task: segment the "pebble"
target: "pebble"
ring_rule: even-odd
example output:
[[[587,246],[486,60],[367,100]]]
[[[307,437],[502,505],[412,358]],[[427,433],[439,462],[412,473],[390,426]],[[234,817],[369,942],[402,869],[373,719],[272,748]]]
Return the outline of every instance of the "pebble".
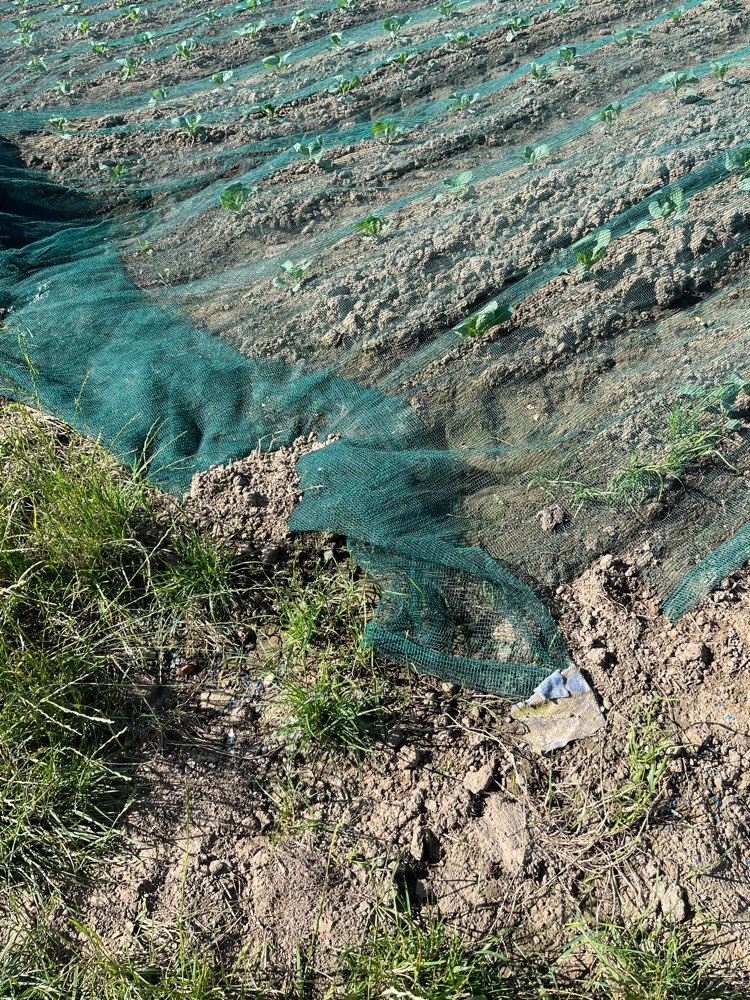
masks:
[[[464,787],[473,794],[478,795],[482,794],[488,791],[494,783],[495,766],[493,762],[478,769],[467,772],[463,780]]]

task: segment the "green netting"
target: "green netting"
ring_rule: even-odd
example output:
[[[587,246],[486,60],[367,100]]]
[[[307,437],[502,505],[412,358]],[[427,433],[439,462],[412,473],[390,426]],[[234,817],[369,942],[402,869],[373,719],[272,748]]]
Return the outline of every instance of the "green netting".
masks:
[[[299,462],[304,498],[292,517],[295,530],[329,529],[348,536],[353,558],[382,583],[383,597],[368,638],[381,653],[438,676],[515,698],[568,661],[554,622],[554,591],[605,552],[651,551],[642,566],[674,620],[748,557],[750,459],[746,425],[750,127],[750,15],[734,0],[692,0],[668,11],[653,2],[560,2],[519,10],[513,4],[448,0],[426,8],[390,0],[346,0],[302,9],[279,0],[213,7],[204,0],[146,3],[0,3],[0,362],[7,394],[33,399],[128,457],[146,455],[153,480],[179,495],[197,470],[311,433],[336,440]]]

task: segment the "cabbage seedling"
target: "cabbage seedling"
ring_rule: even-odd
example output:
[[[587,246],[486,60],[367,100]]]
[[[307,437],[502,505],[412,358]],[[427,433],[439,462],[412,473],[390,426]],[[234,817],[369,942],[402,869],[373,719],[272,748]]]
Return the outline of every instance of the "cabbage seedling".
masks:
[[[648,204],[649,215],[654,222],[661,222],[670,225],[680,220],[687,214],[688,203],[682,188],[676,188],[671,192],[659,195]]]
[[[293,32],[297,29],[302,27],[309,22],[314,21],[318,19],[318,15],[311,12],[309,8],[305,7],[297,10],[291,24],[291,31]]]
[[[60,133],[64,139],[70,138],[73,132],[79,131],[79,126],[75,123],[63,117],[54,117],[47,120],[48,126],[55,131]]]
[[[193,114],[189,114],[172,118],[171,123],[175,126],[186,130],[190,135],[194,142],[205,137],[207,133],[205,128],[201,123],[202,118],[200,114],[197,113]]]
[[[22,47],[29,49],[34,48],[34,42],[35,32],[20,32],[17,39],[17,43]]]
[[[356,9],[358,0],[338,0],[336,5],[339,10],[347,12],[350,12]]]
[[[198,19],[204,23],[211,24],[223,17],[222,11],[216,10],[209,10],[198,15]]]
[[[342,99],[350,96],[353,91],[359,87],[361,80],[359,76],[354,76],[349,78],[339,75],[337,75],[333,86],[329,88],[329,93],[334,94],[338,94]]]
[[[233,75],[233,70],[229,70],[225,71],[220,71],[211,75],[211,82],[218,86],[222,86],[232,79]]]
[[[342,33],[338,32],[334,32],[329,35],[329,48],[333,51],[340,50],[343,46],[343,38]]]
[[[738,174],[738,186],[740,190],[746,191],[750,191],[750,146],[745,146],[729,152],[725,155],[725,167],[729,172]]]
[[[89,43],[92,51],[99,55],[105,55],[109,44],[105,41],[99,41],[93,40]]]
[[[673,23],[678,24],[680,23],[685,13],[685,8],[681,6],[671,12],[669,16]]]
[[[522,33],[529,29],[532,24],[532,18],[526,17],[515,16],[507,23],[506,41],[513,41]]]
[[[579,8],[577,4],[570,4],[563,0],[559,4],[556,9],[557,14],[561,17],[565,17],[571,12]]]
[[[495,327],[507,321],[512,317],[509,307],[494,300],[453,328],[454,332],[461,336],[472,337],[480,337]]]
[[[135,77],[144,60],[142,58],[129,54],[124,58],[116,61],[122,67],[119,75],[121,80],[125,81],[131,77]]]
[[[57,90],[64,96],[72,96],[75,92],[72,82],[68,80],[57,80],[53,88]]]
[[[33,17],[14,19],[11,23],[18,29],[19,33],[31,31],[34,27],[40,23],[40,16],[31,16]]]
[[[288,260],[280,265],[280,269],[282,274],[273,279],[273,283],[274,287],[288,290],[294,293],[298,292],[304,280],[305,275],[311,265],[310,261],[303,260],[296,263]]]
[[[272,72],[278,74],[285,72],[289,69],[289,56],[292,54],[288,52],[284,54],[275,54],[268,57],[263,61],[264,69],[268,72]]]
[[[372,123],[371,129],[374,139],[380,143],[386,145],[393,143],[399,136],[408,134],[409,129],[407,127],[397,124],[392,119],[385,119]]]
[[[26,69],[33,70],[42,73],[48,74],[49,70],[43,57],[39,56],[35,56],[25,64]]]
[[[524,151],[524,159],[527,165],[531,168],[537,167],[542,159],[549,155],[550,149],[547,144],[540,144],[536,146],[527,146]]]
[[[169,95],[168,89],[164,87],[159,87],[152,90],[152,95],[148,103],[152,108],[163,101],[166,101]]]
[[[460,94],[455,92],[448,98],[448,110],[452,113],[476,113],[472,110],[472,106],[479,100],[480,96],[479,92]]]
[[[605,229],[596,234],[588,236],[572,245],[580,274],[586,276],[595,265],[603,260],[606,255],[608,246],[611,240],[611,231]]]
[[[617,31],[613,37],[614,42],[620,47],[630,46],[634,45],[637,41],[645,39],[646,35],[645,31],[637,29],[628,28]]]
[[[190,37],[180,41],[175,44],[175,50],[180,57],[188,60],[192,58],[192,56],[196,49],[198,44],[194,38]]]
[[[411,22],[411,15],[388,16],[382,23],[385,30],[389,35],[392,44],[395,44],[398,36]]]
[[[455,32],[446,34],[446,41],[451,48],[455,50],[463,50],[468,46],[473,36],[470,32]]]
[[[562,63],[569,68],[574,68],[576,63],[577,49],[575,46],[563,46],[558,50],[558,54]]]
[[[262,114],[265,118],[272,118],[276,115],[277,107],[270,102],[264,102],[263,104],[254,106],[251,110],[254,112]]]
[[[124,165],[120,163],[111,164],[99,163],[99,170],[106,173],[109,178],[113,183],[118,184],[124,183],[128,178],[129,174]]]
[[[258,38],[262,30],[266,27],[267,23],[264,19],[254,23],[249,23],[234,31],[236,35],[253,40]]]
[[[457,198],[457,199],[474,197],[475,193],[473,182],[473,171],[467,170],[452,178],[447,178],[441,181],[442,190],[434,197],[433,202],[437,203],[447,198]]]
[[[736,86],[739,82],[736,77],[727,78],[728,72],[733,69],[735,64],[731,62],[721,61],[711,63],[711,70],[714,77],[721,83],[726,86]]]
[[[416,58],[415,53],[403,51],[386,60],[386,65],[394,64],[398,66],[402,73],[405,73],[407,64]]]
[[[132,21],[137,22],[147,16],[148,12],[146,10],[134,5],[130,5],[126,12],[126,17]]]
[[[321,137],[317,137],[308,143],[299,142],[294,144],[293,149],[297,154],[306,158],[309,166],[319,166],[323,158],[324,147]]]
[[[386,220],[383,217],[370,213],[363,219],[353,223],[352,227],[354,231],[363,237],[369,239],[374,240],[381,236],[384,231],[390,226],[390,222]]]
[[[534,61],[531,65],[530,74],[532,78],[532,85],[536,86],[542,83],[549,83],[557,67],[554,63],[543,64]]]
[[[446,19],[449,19],[460,13],[461,4],[454,1],[456,0],[440,0],[435,9],[439,16]]]
[[[154,47],[156,39],[156,32],[146,30],[148,31],[144,31],[137,36],[137,40],[142,43],[146,44],[150,47]]]
[[[671,89],[676,100],[687,97],[696,97],[697,91],[690,85],[699,82],[699,78],[688,73],[682,72],[670,72],[659,78],[659,82],[662,87]]]
[[[603,108],[597,115],[597,120],[601,123],[604,130],[608,132],[616,122],[620,115],[622,110],[622,105],[618,102],[612,102]]]
[[[250,196],[256,192],[257,188],[240,182],[236,182],[228,186],[220,195],[219,202],[222,209],[235,215],[239,215]]]
[[[90,29],[91,25],[88,20],[82,20],[77,23],[76,32],[78,35],[85,36],[87,35]]]

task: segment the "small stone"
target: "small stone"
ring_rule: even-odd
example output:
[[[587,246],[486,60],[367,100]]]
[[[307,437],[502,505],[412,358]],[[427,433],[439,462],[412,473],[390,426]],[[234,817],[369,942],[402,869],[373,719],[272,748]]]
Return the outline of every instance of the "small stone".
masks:
[[[258,826],[259,831],[262,833],[266,832],[272,825],[272,819],[270,815],[263,810],[260,809],[255,811],[254,816]]]
[[[607,659],[607,651],[605,647],[599,646],[595,646],[588,650],[586,657],[589,663],[596,666],[604,666]]]
[[[664,883],[659,886],[657,897],[657,902],[663,916],[667,921],[677,924],[686,922],[688,918],[688,907],[685,889],[676,884]]]
[[[283,556],[283,551],[279,546],[271,545],[263,549],[260,559],[262,564],[267,565],[273,565],[279,563]]]
[[[404,747],[399,754],[399,762],[404,769],[411,770],[416,768],[419,766],[421,759],[421,753],[419,749],[415,747]]]
[[[476,770],[467,772],[463,781],[464,787],[473,794],[478,795],[488,792],[494,783],[494,777],[495,767],[493,762],[484,766]]]
[[[225,861],[218,859],[213,859],[208,866],[209,873],[213,876],[219,876],[223,874],[228,870],[228,866]]]
[[[710,662],[711,656],[710,651],[706,644],[701,642],[691,642],[681,649],[678,654],[680,659],[683,663],[706,663]]]
[[[549,533],[553,532],[565,523],[566,517],[564,510],[559,504],[554,504],[542,509],[537,515],[539,517],[542,530]]]

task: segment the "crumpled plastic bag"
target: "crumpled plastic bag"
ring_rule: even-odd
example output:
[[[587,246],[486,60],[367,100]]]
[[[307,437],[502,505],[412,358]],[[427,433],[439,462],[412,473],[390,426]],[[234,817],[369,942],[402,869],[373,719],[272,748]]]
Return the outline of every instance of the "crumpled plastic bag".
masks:
[[[562,671],[556,671],[543,680],[527,700],[513,705],[510,711],[511,717],[527,726],[526,739],[535,751],[542,753],[562,748],[570,742],[592,736],[605,726],[605,719],[594,693],[577,666],[572,665]]]

